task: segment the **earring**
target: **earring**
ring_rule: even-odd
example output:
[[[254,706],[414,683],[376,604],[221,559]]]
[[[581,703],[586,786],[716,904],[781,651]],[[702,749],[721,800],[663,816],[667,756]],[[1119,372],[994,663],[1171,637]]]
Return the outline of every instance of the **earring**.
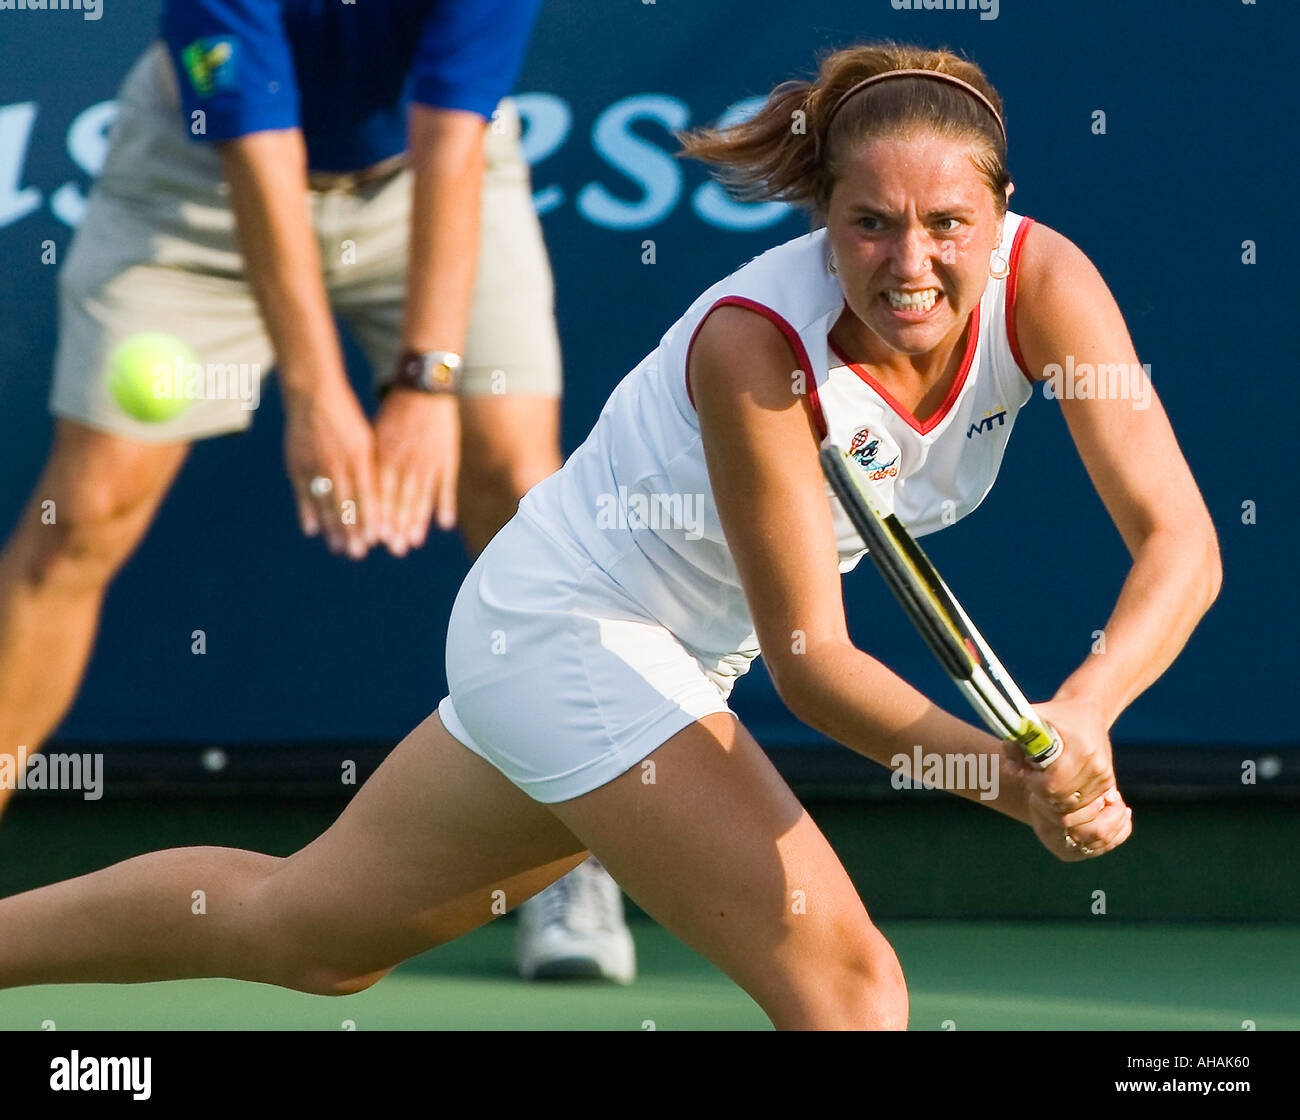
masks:
[[[833,276],[839,273],[833,252],[828,259],[828,270]]]
[[[1009,262],[1004,258],[999,255],[1000,243],[995,247],[991,255],[989,269],[990,276],[996,280],[1001,280],[1006,279],[1009,274]]]

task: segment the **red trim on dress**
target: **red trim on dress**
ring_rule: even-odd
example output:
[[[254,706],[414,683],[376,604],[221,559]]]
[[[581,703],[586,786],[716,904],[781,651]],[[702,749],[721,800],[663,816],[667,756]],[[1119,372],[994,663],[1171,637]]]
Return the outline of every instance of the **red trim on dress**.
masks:
[[[737,306],[754,312],[764,317],[781,331],[791,346],[808,381],[807,395],[815,424],[822,440],[826,437],[828,430],[818,397],[814,373],[805,347],[798,333],[789,322],[771,308],[748,298],[737,296],[724,296],[715,302],[697,324],[689,342],[686,357],[685,387],[692,407],[694,403],[690,382],[689,370],[690,358],[695,339],[704,323],[713,311],[722,306]]]
[[[1010,350],[1020,370],[1031,385],[1035,383],[1035,379],[1027,369],[1018,342],[1015,323],[1015,309],[1018,285],[1018,270],[1024,237],[1034,220],[1025,217],[1021,222],[1014,236],[1008,259],[1009,276],[1006,281],[1006,330]]]
[[[920,421],[888,392],[873,375],[860,365],[850,360],[828,336],[829,346],[845,365],[867,384],[911,427],[922,435],[929,433],[943,420],[958,398],[972,366],[978,343],[980,324],[980,308],[978,304],[970,317],[967,344],[959,369],[947,394],[938,409],[924,422]]]

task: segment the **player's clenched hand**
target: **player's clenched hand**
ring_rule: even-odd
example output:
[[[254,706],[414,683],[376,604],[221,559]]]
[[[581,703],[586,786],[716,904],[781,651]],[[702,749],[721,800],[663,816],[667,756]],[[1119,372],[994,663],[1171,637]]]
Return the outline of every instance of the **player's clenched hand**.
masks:
[[[288,473],[294,490],[302,531],[310,537],[323,532],[331,552],[362,558],[376,539],[374,527],[373,443],[371,428],[349,386],[325,388],[310,396],[286,398],[285,454]]]
[[[1027,765],[1016,744],[1009,744],[1008,752],[1023,781],[1028,798],[1032,827],[1046,847],[1063,860],[1072,861],[1102,854],[1126,840],[1131,831],[1131,811],[1119,794],[1114,774],[1108,725],[1098,711],[1081,700],[1057,700],[1033,706],[1039,717],[1050,723],[1062,739],[1063,749],[1059,757],[1043,771]]]
[[[1041,799],[1050,808],[1060,813],[1072,812],[1095,802],[1116,785],[1108,726],[1103,718],[1096,710],[1077,700],[1055,700],[1034,706],[1035,712],[1053,726],[1063,741],[1063,752],[1046,770],[1037,770],[1024,763],[1022,754],[1016,755],[1014,745],[1009,754],[1020,768],[1028,793]]]
[[[1091,803],[1069,813],[1061,813],[1039,798],[1031,795],[1029,799],[1030,824],[1043,845],[1061,860],[1071,862],[1099,856],[1122,844],[1132,832],[1132,810],[1124,802],[1117,788],[1113,788]]]
[[[396,557],[423,544],[431,521],[436,517],[439,528],[450,529],[457,523],[455,505],[460,439],[458,401],[454,396],[432,395],[396,386],[386,395],[374,422],[374,432],[379,504],[379,537]]]

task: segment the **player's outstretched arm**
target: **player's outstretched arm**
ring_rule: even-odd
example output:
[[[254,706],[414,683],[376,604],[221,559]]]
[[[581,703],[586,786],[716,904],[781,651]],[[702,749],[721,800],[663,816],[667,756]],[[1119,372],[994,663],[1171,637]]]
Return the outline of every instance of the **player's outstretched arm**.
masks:
[[[1097,270],[1075,245],[1050,229],[1035,224],[1027,234],[1021,264],[1017,330],[1028,371],[1043,380],[1044,393],[1057,399],[1083,463],[1133,560],[1114,609],[1103,630],[1104,640],[1062,684],[1050,702],[1035,706],[1060,729],[1067,742],[1103,741],[1109,754],[1109,730],[1122,711],[1169,667],[1218,593],[1223,573],[1213,524],[1164,411],[1138,358],[1117,304]],[[1068,765],[1049,779],[1068,781]],[[1069,558],[1062,558],[1061,571],[1069,572]]]
[[[919,744],[926,753],[992,756],[998,776],[997,796],[983,800],[977,788],[951,790],[1031,824],[1022,775],[996,738],[942,710],[874,658],[854,647],[847,632],[831,517],[813,429],[796,374],[797,361],[781,333],[759,314],[726,306],[713,312],[700,330],[692,350],[690,376],[712,488],[728,543],[738,568],[768,670],[783,701],[800,720],[886,767]],[[1107,817],[1097,827],[1118,827],[1118,820]]]

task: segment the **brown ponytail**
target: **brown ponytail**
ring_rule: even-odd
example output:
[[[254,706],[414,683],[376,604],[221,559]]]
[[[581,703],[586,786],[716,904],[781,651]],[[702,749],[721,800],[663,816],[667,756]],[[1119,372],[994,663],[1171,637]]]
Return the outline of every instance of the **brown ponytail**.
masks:
[[[1005,210],[1006,142],[1000,123],[1002,107],[1000,98],[978,66],[946,50],[929,50],[888,42],[838,50],[823,58],[816,81],[790,81],[776,87],[756,115],[728,129],[700,129],[680,134],[681,154],[713,165],[717,177],[740,199],[755,201],[780,200],[810,208],[816,220],[823,223],[832,188],[842,172],[844,157],[863,141],[885,135],[903,135],[918,129],[950,138],[973,141],[980,150],[974,163],[989,184],[999,215]],[[980,91],[997,111],[996,119],[985,104],[957,85],[921,77],[878,82],[840,102],[861,81],[892,70],[932,70],[957,78]]]

